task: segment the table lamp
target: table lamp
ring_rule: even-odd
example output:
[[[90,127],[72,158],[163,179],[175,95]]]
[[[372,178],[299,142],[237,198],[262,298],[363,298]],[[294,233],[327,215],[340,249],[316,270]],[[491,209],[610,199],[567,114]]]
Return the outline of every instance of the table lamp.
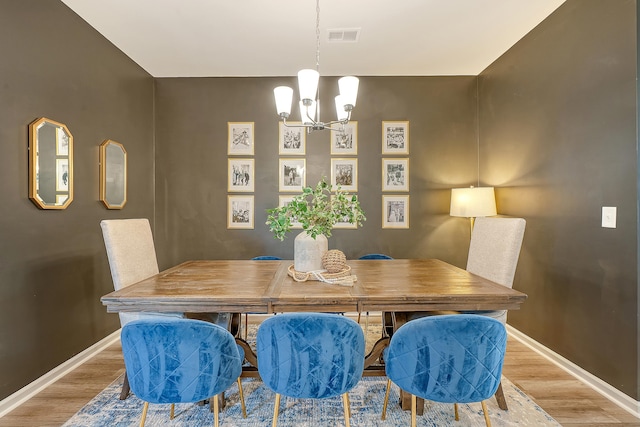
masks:
[[[472,231],[475,217],[495,216],[497,213],[495,198],[494,187],[475,187],[471,186],[470,188],[456,188],[452,189],[450,211],[450,216],[470,218],[470,225]]]

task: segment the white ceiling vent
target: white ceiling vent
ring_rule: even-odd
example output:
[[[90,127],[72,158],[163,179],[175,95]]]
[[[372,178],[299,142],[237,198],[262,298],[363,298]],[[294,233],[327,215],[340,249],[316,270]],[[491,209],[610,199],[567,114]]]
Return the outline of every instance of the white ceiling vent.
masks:
[[[332,42],[341,42],[345,43],[352,42],[357,42],[359,38],[361,28],[336,28],[332,29],[327,29],[327,41]]]

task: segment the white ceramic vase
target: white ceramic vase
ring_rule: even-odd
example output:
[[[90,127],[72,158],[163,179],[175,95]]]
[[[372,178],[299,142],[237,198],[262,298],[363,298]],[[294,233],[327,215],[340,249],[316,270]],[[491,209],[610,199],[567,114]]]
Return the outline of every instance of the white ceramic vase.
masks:
[[[308,235],[305,230],[297,235],[294,241],[294,267],[296,271],[305,272],[322,269],[322,257],[328,250],[328,240],[325,235],[317,235],[315,239]]]

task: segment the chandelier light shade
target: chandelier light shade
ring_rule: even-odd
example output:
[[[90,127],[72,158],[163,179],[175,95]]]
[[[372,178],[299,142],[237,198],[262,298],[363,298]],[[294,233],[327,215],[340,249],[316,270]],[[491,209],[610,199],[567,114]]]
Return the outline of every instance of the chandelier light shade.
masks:
[[[300,98],[304,105],[310,105],[310,103],[316,99],[318,89],[319,77],[319,72],[315,70],[309,69],[303,69],[298,72],[298,82]]]
[[[353,76],[345,76],[338,80],[340,95],[343,99],[343,109],[346,111],[351,111],[356,104],[359,83],[359,79]]]
[[[450,211],[451,216],[472,218],[497,215],[494,187],[472,187],[468,188],[456,188],[452,189]]]
[[[276,103],[277,113],[281,118],[285,118],[289,116],[291,112],[291,108],[293,95],[293,89],[289,87],[283,86],[279,86],[274,89],[275,101]]]
[[[307,131],[328,129],[337,131],[344,130],[344,125],[349,122],[352,111],[356,104],[359,82],[359,78],[352,76],[341,77],[338,81],[339,94],[335,99],[337,119],[326,123],[320,120],[320,103],[318,98],[319,72],[319,48],[320,42],[319,37],[320,33],[319,22],[319,0],[316,0],[316,70],[310,69],[303,69],[298,72],[298,87],[300,99],[299,103],[301,119],[301,124],[289,124],[286,120],[290,118],[293,101],[293,91],[290,87],[282,86],[276,87],[274,91],[277,113],[286,127],[305,127]],[[341,128],[336,128],[337,124]]]

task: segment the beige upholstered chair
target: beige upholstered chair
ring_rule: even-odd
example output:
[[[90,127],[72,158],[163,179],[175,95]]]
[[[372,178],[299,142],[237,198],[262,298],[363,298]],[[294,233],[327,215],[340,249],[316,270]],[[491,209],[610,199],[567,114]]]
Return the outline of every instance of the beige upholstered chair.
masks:
[[[526,223],[524,218],[486,217],[480,217],[475,219],[475,224],[472,231],[466,270],[472,273],[507,287],[512,288],[514,278],[523,239]],[[507,315],[507,310],[497,311],[466,311],[462,313],[485,315],[494,318],[506,325]],[[422,317],[440,314],[449,314],[453,312],[417,312],[408,314],[408,321]],[[500,384],[495,396],[501,409],[507,409],[507,404]]]
[[[512,289],[514,278],[525,230],[526,221],[522,218],[481,217],[476,219],[471,238],[466,270],[472,273]],[[499,311],[476,311],[475,313],[493,317],[505,324],[507,319],[507,310]]]
[[[148,218],[128,219],[106,220],[101,221],[101,226],[111,273],[115,291],[145,279],[159,272],[152,234]],[[183,317],[183,313],[129,313],[119,312],[121,326],[138,319],[146,319],[174,317]],[[125,371],[125,376],[120,399],[125,399],[129,392],[128,378]]]

